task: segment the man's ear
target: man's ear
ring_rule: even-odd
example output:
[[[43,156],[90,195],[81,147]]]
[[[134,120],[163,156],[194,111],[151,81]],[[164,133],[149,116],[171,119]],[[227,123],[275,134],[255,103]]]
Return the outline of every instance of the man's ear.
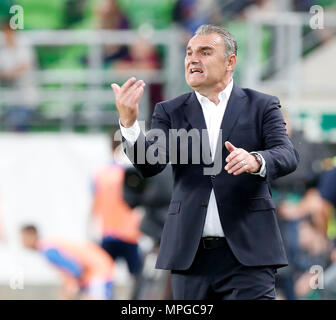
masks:
[[[227,70],[233,72],[233,71],[235,67],[237,62],[237,58],[236,55],[231,55],[228,59],[228,65]]]

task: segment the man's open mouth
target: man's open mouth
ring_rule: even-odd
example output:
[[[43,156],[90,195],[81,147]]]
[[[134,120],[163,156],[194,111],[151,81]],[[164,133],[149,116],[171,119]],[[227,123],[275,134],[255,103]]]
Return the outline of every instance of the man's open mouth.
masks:
[[[191,74],[196,73],[196,72],[203,73],[203,71],[201,69],[197,68],[191,68],[190,71]]]

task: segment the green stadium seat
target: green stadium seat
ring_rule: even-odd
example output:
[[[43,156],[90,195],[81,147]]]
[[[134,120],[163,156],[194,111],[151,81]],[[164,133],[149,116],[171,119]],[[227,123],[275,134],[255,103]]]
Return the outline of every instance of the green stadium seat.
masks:
[[[118,0],[120,7],[129,19],[131,27],[135,29],[141,25],[145,23],[151,24],[155,29],[163,29],[169,27],[172,21],[172,16],[174,5],[177,0]]]
[[[1,0],[0,3],[0,24],[1,24],[6,21],[11,17],[10,12],[9,12],[11,7],[14,3],[14,1],[12,0]]]
[[[63,14],[64,0],[50,0],[46,1],[42,0],[20,0],[19,4],[23,7],[25,15],[25,29],[29,30],[34,29],[58,29],[62,27],[63,19]]]

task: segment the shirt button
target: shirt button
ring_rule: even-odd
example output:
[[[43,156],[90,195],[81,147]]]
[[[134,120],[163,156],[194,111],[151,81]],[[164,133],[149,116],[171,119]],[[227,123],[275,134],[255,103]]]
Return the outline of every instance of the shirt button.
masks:
[[[215,179],[215,175],[211,175],[211,179]]]

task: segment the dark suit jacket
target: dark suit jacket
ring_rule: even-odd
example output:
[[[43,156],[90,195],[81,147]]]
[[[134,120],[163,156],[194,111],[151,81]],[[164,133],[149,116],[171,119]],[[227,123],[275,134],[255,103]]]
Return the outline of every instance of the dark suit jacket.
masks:
[[[217,144],[216,159],[220,154],[223,160],[220,173],[213,175],[204,175],[203,168],[212,166],[201,160],[200,164],[173,164],[174,189],[161,240],[161,244],[156,267],[161,269],[186,270],[191,266],[201,239],[211,190],[213,187],[215,195],[221,223],[229,245],[237,259],[244,265],[251,266],[271,265],[279,267],[287,265],[287,260],[275,213],[275,206],[271,198],[269,183],[272,179],[288,174],[296,169],[298,162],[298,155],[288,137],[281,112],[278,98],[249,89],[242,89],[234,84],[221,125],[222,142]],[[161,129],[164,133],[165,145],[152,138],[157,134],[150,130],[145,137],[142,132],[133,147],[124,142],[125,152],[144,177],[152,176],[164,169],[165,163],[151,164],[139,156],[139,151],[147,150],[157,144],[156,153],[167,161],[171,155],[166,142],[173,136],[169,136],[169,129],[207,129],[201,107],[194,92],[182,95],[174,99],[156,104],[152,119],[152,129]],[[224,168],[226,164],[225,159],[229,153],[223,144],[228,139],[234,146],[243,148],[249,152],[256,151],[262,154],[266,162],[267,176],[263,177],[246,173],[236,176],[228,174]],[[204,145],[209,140],[200,138],[200,143]],[[187,160],[191,159],[190,151]],[[187,146],[191,146],[188,140]]]

